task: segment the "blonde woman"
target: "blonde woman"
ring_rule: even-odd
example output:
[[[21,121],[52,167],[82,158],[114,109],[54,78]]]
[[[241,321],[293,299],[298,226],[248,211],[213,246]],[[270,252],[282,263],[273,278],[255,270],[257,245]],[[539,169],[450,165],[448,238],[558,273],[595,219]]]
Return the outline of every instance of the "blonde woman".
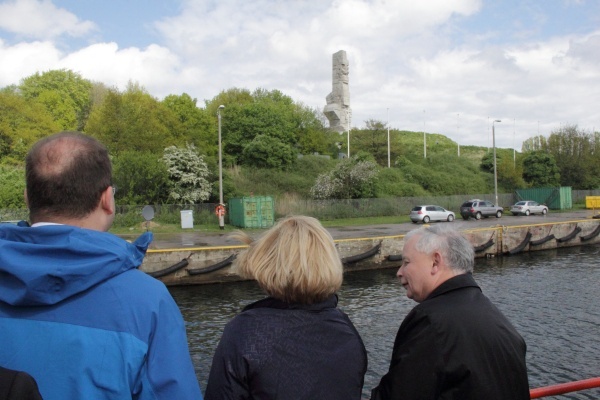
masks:
[[[337,306],[337,292],[342,285],[343,267],[331,236],[316,219],[304,216],[293,216],[282,219],[255,242],[241,231],[233,235],[250,247],[239,255],[235,267],[239,274],[256,280],[269,297],[249,305],[226,325],[213,359],[205,396],[206,400],[223,399],[310,399],[345,400],[360,399],[367,365],[367,356],[363,342],[349,318]]]

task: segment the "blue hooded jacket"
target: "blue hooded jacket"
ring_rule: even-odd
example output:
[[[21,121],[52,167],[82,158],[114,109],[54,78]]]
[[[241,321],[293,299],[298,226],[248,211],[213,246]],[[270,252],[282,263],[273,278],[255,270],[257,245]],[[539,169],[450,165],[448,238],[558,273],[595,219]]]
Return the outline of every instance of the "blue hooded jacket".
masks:
[[[203,399],[189,354],[183,318],[177,306],[164,284],[137,269],[152,239],[152,233],[143,234],[132,244],[112,234],[63,225],[51,225],[32,228],[3,224],[0,228],[0,366],[25,371],[35,378],[44,399]]]

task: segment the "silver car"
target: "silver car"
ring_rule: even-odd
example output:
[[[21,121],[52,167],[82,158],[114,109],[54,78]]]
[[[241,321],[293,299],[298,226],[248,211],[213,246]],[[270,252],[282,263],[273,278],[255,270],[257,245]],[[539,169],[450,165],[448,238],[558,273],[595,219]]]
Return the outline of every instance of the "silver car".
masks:
[[[544,205],[541,205],[535,201],[531,201],[520,201],[511,206],[510,211],[513,215],[523,215],[527,216],[533,214],[540,213],[538,214],[546,215],[548,211],[548,207]]]
[[[410,213],[410,218],[413,223],[416,223],[420,221],[424,223],[428,223],[431,221],[446,221],[450,222],[454,221],[455,217],[455,213],[451,211],[447,210],[440,206],[434,205],[418,205],[413,208]]]

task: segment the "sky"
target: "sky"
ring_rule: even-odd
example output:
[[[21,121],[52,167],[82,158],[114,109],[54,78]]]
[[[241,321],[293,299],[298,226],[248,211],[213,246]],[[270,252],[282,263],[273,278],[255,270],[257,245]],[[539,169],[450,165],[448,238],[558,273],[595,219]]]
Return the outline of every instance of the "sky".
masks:
[[[186,93],[197,99],[199,108],[221,92],[230,88],[279,90],[297,102],[322,111],[332,87],[332,53],[345,49],[349,62],[349,80],[352,127],[361,128],[371,119],[387,123],[394,129],[443,134],[461,145],[493,146],[493,135],[497,147],[521,149],[521,142],[538,134],[545,136],[568,125],[576,125],[585,132],[600,131],[600,1],[592,0],[139,0],[0,0],[0,87],[12,85],[33,74],[55,69],[70,69],[91,80],[124,90],[128,82],[137,82],[159,100],[168,95]]]

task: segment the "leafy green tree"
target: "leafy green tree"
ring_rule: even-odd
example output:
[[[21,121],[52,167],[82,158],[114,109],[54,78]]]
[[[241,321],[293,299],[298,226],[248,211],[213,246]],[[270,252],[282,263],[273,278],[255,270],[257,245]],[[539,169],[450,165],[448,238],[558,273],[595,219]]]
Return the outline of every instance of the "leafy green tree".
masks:
[[[96,137],[109,148],[112,152],[117,154],[122,151],[131,150],[161,154],[164,148],[182,141],[183,131],[182,125],[173,111],[150,95],[138,85],[130,83],[126,91],[122,93],[114,89],[109,89],[101,105],[93,110],[86,126],[86,132]]]
[[[548,139],[546,147],[544,149],[553,156],[560,171],[560,183],[564,186],[571,186],[576,189],[588,190],[600,187],[600,159],[595,151],[597,147],[595,140],[595,136],[579,130],[576,124],[563,127],[558,131],[553,132]]]
[[[81,75],[70,70],[63,69],[59,70],[52,70],[42,73],[37,73],[22,80],[19,86],[19,90],[26,99],[37,101],[45,106],[48,112],[52,114],[55,121],[60,125],[63,130],[82,130],[84,126],[91,107],[91,95],[92,85],[91,81],[84,79]]]
[[[523,178],[523,168],[521,163],[516,163],[514,159],[509,160],[509,159],[504,157],[504,158],[497,160],[498,172],[497,179],[498,177],[498,185],[506,191],[513,191],[520,188],[525,188],[526,184]]]
[[[113,180],[118,188],[115,197],[118,204],[131,205],[158,204],[163,202],[168,198],[167,189],[169,182],[169,176],[166,165],[161,158],[150,152],[124,151],[117,156],[113,158],[114,171],[113,174]]]
[[[486,152],[484,156],[482,157],[480,165],[481,170],[486,172],[493,173],[494,171],[494,165],[493,152],[489,151],[491,152]],[[500,161],[500,157],[497,153],[496,158],[497,165]]]
[[[354,132],[351,137],[352,142],[351,147],[365,151],[371,154],[380,166],[387,166],[387,124],[381,121],[373,119],[370,119],[365,122],[367,128]]]
[[[293,163],[296,153],[294,149],[288,144],[283,142],[279,139],[271,136],[263,135],[258,135],[249,143],[245,146],[242,155],[242,159],[244,164],[255,167],[264,168],[286,169]]]
[[[27,152],[33,143],[41,138],[57,132],[61,130],[60,126],[54,122],[52,117],[49,113],[41,104],[28,101],[13,91],[7,90],[5,91],[0,91],[0,163],[18,165],[23,163]]]
[[[25,179],[25,173],[23,167],[18,167],[0,166],[0,209],[2,208],[17,209],[26,208],[26,205],[24,201]],[[2,219],[1,214],[0,219]]]
[[[233,104],[224,104],[225,108],[222,112],[222,136],[224,152],[234,157],[236,163],[243,163],[243,149],[258,136],[263,135],[275,138],[281,142],[290,146],[295,146],[297,142],[298,127],[299,123],[296,113],[297,109],[291,98],[276,90],[269,92],[258,88],[252,95],[253,102],[243,102],[239,101]]]
[[[182,134],[185,141],[192,144],[201,149],[207,154],[216,154],[218,150],[216,145],[217,141],[217,131],[216,118],[210,117],[206,111],[196,106],[197,100],[190,97],[186,92],[181,95],[169,95],[164,98],[162,103],[175,114],[182,126],[183,131]]]
[[[560,185],[560,176],[559,169],[553,156],[543,151],[535,151],[527,154],[523,160],[523,178],[531,187],[555,187]]]
[[[163,160],[166,164],[169,176],[169,192],[168,199],[179,204],[193,204],[207,200],[210,196],[211,192],[211,185],[208,179],[210,173],[204,160],[193,145],[188,144],[185,148],[179,148],[175,146],[170,146],[164,150]]]
[[[376,185],[378,170],[377,164],[365,153],[360,153],[352,157],[341,160],[332,171],[319,176],[311,190],[312,197],[316,199],[330,199],[369,198],[374,196]]]
[[[308,107],[300,104],[296,106],[295,115],[297,130],[297,144],[298,151],[302,154],[307,155],[316,153],[336,155],[338,152],[334,142],[339,141],[339,134],[328,130],[325,126],[323,118],[324,116],[320,110]]]

